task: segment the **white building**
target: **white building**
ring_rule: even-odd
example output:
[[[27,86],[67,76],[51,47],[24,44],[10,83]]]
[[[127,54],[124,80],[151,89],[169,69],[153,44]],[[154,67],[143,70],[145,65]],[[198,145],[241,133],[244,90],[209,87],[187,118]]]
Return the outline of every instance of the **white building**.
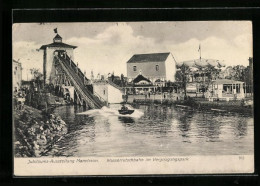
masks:
[[[14,59],[12,63],[13,73],[13,91],[18,90],[21,88],[22,76],[22,67],[21,63],[15,60]]]
[[[123,97],[124,93],[124,92],[121,87],[120,87],[109,81],[105,80],[96,80],[98,81],[94,81],[92,85],[93,85],[93,91],[94,95],[95,95],[102,101],[104,101],[108,103],[120,103],[124,101]]]
[[[222,100],[227,100],[227,101],[236,99],[239,100],[246,98],[245,97],[244,90],[243,86],[244,82],[226,79],[218,79],[214,81],[211,84],[208,89],[207,96],[210,99],[214,99],[214,98]]]
[[[145,78],[149,79],[152,83],[160,81],[170,81],[174,82],[175,80],[176,68],[176,64],[174,59],[170,52],[166,53],[162,53],[140,54],[136,54],[131,57],[127,62],[127,73],[128,81],[130,82],[134,79],[140,74],[142,74]]]

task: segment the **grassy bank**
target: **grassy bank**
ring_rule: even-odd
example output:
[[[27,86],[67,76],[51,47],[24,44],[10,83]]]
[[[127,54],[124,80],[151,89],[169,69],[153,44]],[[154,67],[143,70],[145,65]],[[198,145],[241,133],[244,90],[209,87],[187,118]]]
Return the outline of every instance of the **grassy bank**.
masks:
[[[37,157],[46,155],[52,148],[53,145],[62,138],[63,135],[67,133],[67,129],[66,124],[60,117],[55,115],[46,113],[32,107],[25,105],[23,110],[14,110],[14,149],[15,157]]]
[[[50,107],[58,106],[60,105],[64,105],[69,104],[61,97],[55,96],[51,94],[40,93],[36,93],[32,95],[28,95],[26,98],[26,104],[38,109],[44,109]]]

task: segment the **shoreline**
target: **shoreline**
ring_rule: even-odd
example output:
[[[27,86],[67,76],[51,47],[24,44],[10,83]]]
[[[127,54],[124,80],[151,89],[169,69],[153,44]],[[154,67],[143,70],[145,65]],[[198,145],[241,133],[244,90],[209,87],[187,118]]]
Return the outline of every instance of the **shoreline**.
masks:
[[[222,101],[215,102],[207,101],[196,101],[192,99],[188,100],[173,100],[165,99],[161,101],[161,100],[141,99],[136,99],[132,102],[128,104],[132,104],[149,105],[158,105],[173,106],[180,107],[188,109],[192,109],[203,110],[207,111],[208,110],[220,112],[228,112],[247,113],[252,113],[253,115],[254,109],[250,107],[246,107],[242,106],[240,101],[228,101],[230,102]]]

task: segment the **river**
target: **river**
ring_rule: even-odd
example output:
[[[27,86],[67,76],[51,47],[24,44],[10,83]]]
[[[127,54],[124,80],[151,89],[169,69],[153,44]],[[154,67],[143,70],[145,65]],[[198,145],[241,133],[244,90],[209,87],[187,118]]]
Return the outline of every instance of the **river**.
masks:
[[[129,156],[174,156],[197,155],[252,155],[254,152],[254,126],[253,116],[236,113],[225,113],[209,111],[197,111],[178,108],[174,106],[170,107],[158,105],[139,105],[135,106],[135,111],[130,117],[121,115],[117,112],[121,105],[111,105],[110,108],[104,107],[101,109],[90,110],[86,111],[83,107],[75,106],[62,106],[55,109],[54,113],[58,114],[68,124],[68,132],[63,139],[58,142],[49,153],[49,156],[83,157],[90,156],[98,157]]]

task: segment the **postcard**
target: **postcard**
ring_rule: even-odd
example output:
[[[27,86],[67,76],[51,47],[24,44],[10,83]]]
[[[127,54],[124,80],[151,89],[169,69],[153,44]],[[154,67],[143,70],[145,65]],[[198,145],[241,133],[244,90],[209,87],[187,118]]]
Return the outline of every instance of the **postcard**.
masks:
[[[12,27],[12,43],[13,57],[12,61],[13,93],[13,138],[14,176],[73,176],[96,175],[216,174],[253,173],[254,169],[253,59],[252,21],[156,21],[154,22],[72,22],[14,23]]]

